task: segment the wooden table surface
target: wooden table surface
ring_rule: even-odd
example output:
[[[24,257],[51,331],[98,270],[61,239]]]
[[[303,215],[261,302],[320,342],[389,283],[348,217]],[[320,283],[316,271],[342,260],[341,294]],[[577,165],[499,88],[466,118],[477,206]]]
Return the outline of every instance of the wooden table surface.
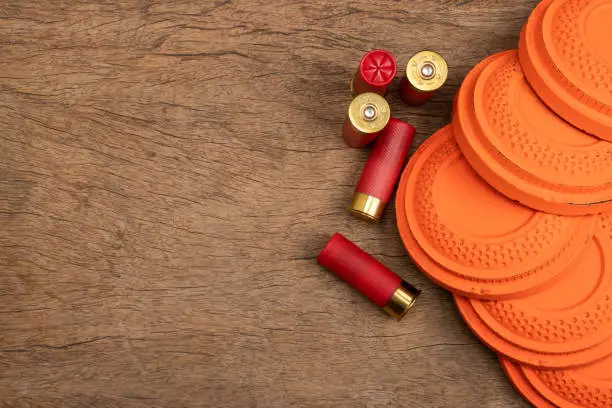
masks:
[[[365,51],[383,46],[395,55],[401,67],[416,50],[437,49],[450,63],[450,77],[444,89],[422,108],[406,107],[399,98],[397,78],[388,97],[395,116],[417,127],[417,144],[449,121],[452,97],[469,68],[490,53],[516,47],[519,30],[537,0],[304,2],[139,0],[69,1],[3,0],[0,13],[0,407],[405,407],[500,408],[528,406],[507,382],[493,354],[478,342],[459,318],[449,295],[422,276],[406,255],[397,232],[392,204],[379,226],[353,219],[345,210],[368,152],[345,147],[339,134],[350,98],[347,85]],[[403,322],[397,323],[317,264],[315,257],[332,233],[341,232],[425,292]]]

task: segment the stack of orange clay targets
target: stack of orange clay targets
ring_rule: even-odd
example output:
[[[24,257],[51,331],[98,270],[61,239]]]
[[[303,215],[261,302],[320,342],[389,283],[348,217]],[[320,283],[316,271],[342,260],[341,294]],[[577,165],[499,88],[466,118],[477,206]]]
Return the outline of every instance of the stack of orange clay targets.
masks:
[[[414,262],[430,279],[453,293],[460,314],[478,338],[498,354],[502,367],[517,390],[536,407],[612,408],[612,0],[543,0],[535,9],[522,29],[518,48],[487,57],[468,73],[454,100],[452,122],[428,138],[403,167],[416,129],[393,116],[385,96],[397,72],[395,58],[385,49],[367,52],[349,86],[353,98],[341,133],[347,146],[355,148],[373,145],[348,208],[354,215],[369,221],[380,221],[399,179],[396,197],[396,218],[401,239]],[[316,260],[400,321],[414,304],[420,292],[339,233],[334,234]],[[413,55],[405,66],[400,87],[401,98],[409,105],[422,105],[445,83],[449,71],[443,56],[428,50]]]
[[[518,391],[536,407],[612,408],[612,0],[545,0],[537,6],[522,29],[518,50],[505,51],[488,57],[473,68],[466,77],[454,101],[452,123],[428,138],[410,159],[400,179],[396,200],[396,214],[400,235],[412,259],[428,277],[454,294],[456,304],[465,322],[482,342],[497,353],[505,372]]]

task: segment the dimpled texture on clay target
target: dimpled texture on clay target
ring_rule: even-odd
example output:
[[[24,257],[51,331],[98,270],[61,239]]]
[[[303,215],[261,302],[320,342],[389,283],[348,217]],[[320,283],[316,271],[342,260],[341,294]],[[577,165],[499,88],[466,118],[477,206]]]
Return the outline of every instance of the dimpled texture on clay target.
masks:
[[[458,295],[453,295],[458,309],[465,322],[472,331],[483,343],[496,352],[516,362],[537,367],[555,369],[583,366],[599,360],[609,355],[612,350],[612,337],[590,348],[581,350],[576,352],[560,353],[548,353],[529,350],[521,347],[505,339],[495,332],[482,321],[472,306],[469,299]]]
[[[532,390],[547,400],[551,401],[554,405],[563,408],[607,408],[612,407],[612,345],[608,341],[607,355],[603,358],[583,366],[572,368],[553,370],[548,370],[536,367],[518,365],[514,366],[528,383],[519,388]],[[602,235],[612,242],[612,214],[601,214],[599,218],[599,228]],[[603,313],[603,308],[591,317],[596,318]],[[605,311],[608,317],[612,312],[609,307]],[[514,373],[513,377],[519,378],[518,374]]]
[[[605,214],[600,214],[598,218],[599,224],[600,227],[604,234],[607,234],[609,242],[610,241],[612,241],[612,213],[603,213]]]
[[[612,37],[612,0],[544,0],[532,12],[521,33],[519,44],[520,59],[528,80],[543,101],[559,115],[577,127],[606,140],[612,141],[612,48],[610,44]]]
[[[569,369],[555,370],[545,370],[533,367],[525,366],[520,367],[529,382],[539,394],[560,408],[612,408],[612,354],[605,358],[586,366]]]
[[[536,367],[561,368],[584,366],[592,364],[601,365],[599,361],[607,358],[610,370],[606,380],[608,389],[612,380],[612,360],[608,356],[612,354],[612,339],[609,335],[606,339],[588,348],[583,348],[587,343],[581,339],[591,340],[603,337],[612,324],[612,297],[608,291],[601,291],[602,286],[610,284],[610,272],[609,260],[612,255],[612,214],[603,214],[595,217],[596,227],[590,243],[566,273],[574,276],[561,276],[560,280],[554,283],[552,288],[540,292],[541,302],[538,308],[538,295],[532,295],[531,301],[517,300],[511,302],[522,303],[526,306],[531,306],[532,313],[528,314],[523,310],[504,307],[482,307],[479,314],[473,306],[479,302],[459,296],[455,297],[456,304],[466,323],[481,341],[497,352],[513,360]],[[499,325],[489,325],[481,318],[491,310],[495,310],[500,321],[516,333],[509,336],[507,331],[499,330]],[[514,343],[526,344],[525,342],[509,341],[508,339],[516,340],[516,334],[532,340],[538,340],[542,347],[533,347],[542,351],[530,350]],[[566,301],[555,299],[555,295],[568,298],[567,309],[554,311]],[[544,345],[547,341],[550,345],[547,350]],[[600,280],[596,278],[599,270]],[[571,348],[566,346],[573,343]]]
[[[512,199],[539,210],[558,214],[571,215],[593,214],[612,209],[612,143],[598,139],[572,126],[558,116],[542,103],[525,79],[516,51],[507,51],[488,58],[476,66],[465,79],[458,94],[453,119],[453,124],[458,144],[469,162],[480,175],[496,189]]]
[[[471,306],[485,324],[499,336],[516,345],[529,350],[546,353],[570,353],[588,349],[609,339],[612,335],[612,246],[605,234],[597,231],[583,251],[551,285],[530,296],[509,301],[481,301],[470,299]]]
[[[500,357],[500,363],[506,375],[517,391],[528,401],[536,407],[541,408],[557,408],[533,387],[533,386],[527,379],[524,373],[519,365],[501,356]]]
[[[452,127],[448,126],[433,134],[418,150],[409,162],[400,181],[396,204],[396,212],[399,231],[408,253],[423,272],[435,282],[454,292],[475,298],[499,300],[516,298],[537,291],[563,271],[565,266],[580,253],[592,232],[593,222],[592,217],[567,217],[542,213],[513,202],[491,188],[473,171],[462,155],[453,137]]]

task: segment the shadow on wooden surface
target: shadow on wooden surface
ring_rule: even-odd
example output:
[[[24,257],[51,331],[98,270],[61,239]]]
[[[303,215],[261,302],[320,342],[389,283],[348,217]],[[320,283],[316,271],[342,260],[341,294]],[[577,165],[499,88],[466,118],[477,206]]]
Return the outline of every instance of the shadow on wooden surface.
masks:
[[[469,68],[489,54],[516,46],[519,30],[536,1],[354,1],[350,2],[166,1],[47,1],[5,0],[0,8],[0,225],[0,398],[2,406],[107,407],[409,407],[500,408],[527,406],[508,384],[494,357],[464,328],[448,296],[421,275],[407,257],[397,233],[391,204],[381,225],[368,225],[344,212],[368,152],[345,148],[339,133],[349,101],[348,83],[364,51],[381,46],[393,52],[402,66],[415,51],[431,47],[447,57],[451,69],[448,85],[422,108],[409,108],[400,102],[395,81],[388,96],[394,115],[416,126],[418,143],[449,121],[452,96]],[[416,308],[399,325],[317,265],[314,258],[332,232],[340,231],[425,292]]]

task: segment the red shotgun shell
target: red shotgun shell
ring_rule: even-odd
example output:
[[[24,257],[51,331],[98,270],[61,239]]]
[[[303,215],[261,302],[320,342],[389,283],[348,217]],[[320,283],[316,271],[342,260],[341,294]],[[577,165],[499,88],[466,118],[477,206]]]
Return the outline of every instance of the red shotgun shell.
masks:
[[[386,94],[388,88],[395,76],[397,71],[397,66],[394,57],[387,50],[372,50],[364,55],[360,63],[359,67],[350,84],[351,93],[353,97],[366,92],[371,92],[376,93],[382,96]]]
[[[418,53],[411,57],[406,67],[406,71],[402,79],[400,86],[400,93],[402,98],[406,104],[414,106],[424,104],[446,81],[448,74],[448,67],[444,58],[435,52],[426,50]]]
[[[356,148],[364,146],[372,142],[387,124],[390,117],[390,109],[388,104],[384,97],[374,93],[364,93],[357,96],[350,104],[342,132],[345,143],[350,147]]]
[[[349,211],[360,217],[370,221],[380,221],[385,207],[392,194],[404,164],[415,134],[415,129],[409,124],[392,117],[377,139],[366,163],[356,188],[349,207]]]
[[[318,263],[333,272],[396,319],[401,320],[414,303],[420,291],[406,282],[375,259],[366,253],[356,245],[338,233],[335,233],[316,259]]]

